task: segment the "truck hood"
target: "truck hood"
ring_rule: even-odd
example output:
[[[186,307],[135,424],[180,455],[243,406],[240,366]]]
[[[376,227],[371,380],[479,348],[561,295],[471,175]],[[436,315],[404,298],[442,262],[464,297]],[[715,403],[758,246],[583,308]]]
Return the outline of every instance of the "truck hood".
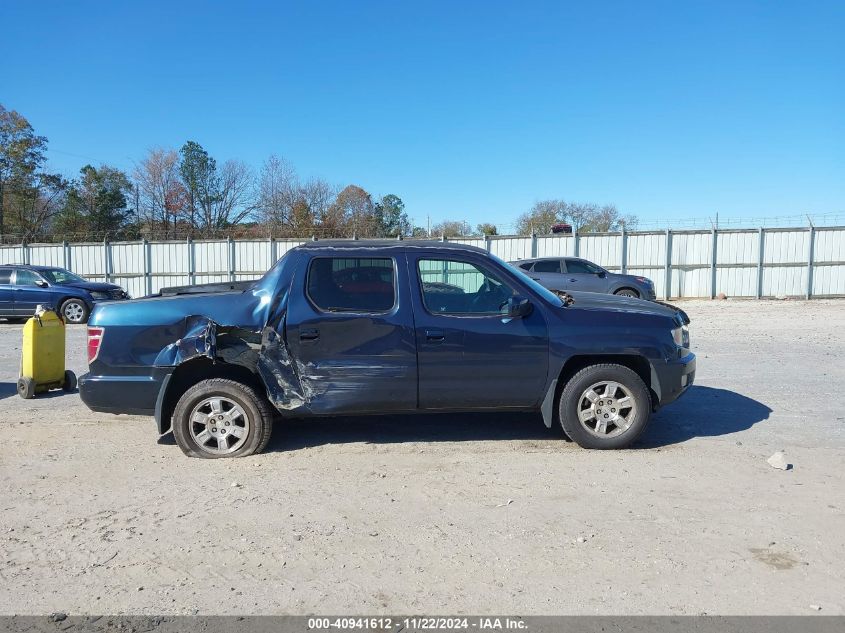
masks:
[[[72,282],[61,284],[66,287],[72,287],[82,289],[87,291],[104,292],[110,292],[116,290],[121,290],[121,287],[117,285],[109,283],[93,282],[83,281],[85,282]]]
[[[666,303],[608,294],[577,291],[569,292],[575,301],[567,309],[576,309],[599,310],[623,313],[632,313],[662,316],[678,319],[684,324],[689,324],[690,320],[687,314],[681,309]]]

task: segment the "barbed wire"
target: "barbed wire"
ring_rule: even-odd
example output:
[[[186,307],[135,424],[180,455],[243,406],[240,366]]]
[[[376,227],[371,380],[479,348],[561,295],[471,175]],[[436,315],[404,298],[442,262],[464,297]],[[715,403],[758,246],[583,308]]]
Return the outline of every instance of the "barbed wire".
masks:
[[[396,235],[379,235],[357,232],[353,229],[341,229],[325,227],[304,227],[298,230],[282,227],[272,227],[265,225],[236,225],[219,229],[192,229],[181,227],[174,229],[148,229],[135,226],[118,231],[84,231],[68,232],[36,231],[28,233],[7,233],[0,235],[0,244],[17,245],[24,243],[99,242],[138,241],[167,241],[247,239],[307,240],[312,239],[397,239]],[[630,231],[668,230],[699,230],[757,228],[793,228],[845,226],[845,212],[830,212],[789,215],[742,217],[672,218],[638,221],[635,226],[625,227]],[[516,223],[496,223],[497,236],[518,235],[519,231]],[[434,230],[431,235],[424,231],[413,235],[402,235],[403,239],[441,239],[440,235]],[[465,235],[448,235],[449,239],[467,239],[484,237],[481,233],[468,231]],[[550,227],[534,227],[535,234],[544,235],[551,234]],[[468,229],[470,223],[463,223]]]

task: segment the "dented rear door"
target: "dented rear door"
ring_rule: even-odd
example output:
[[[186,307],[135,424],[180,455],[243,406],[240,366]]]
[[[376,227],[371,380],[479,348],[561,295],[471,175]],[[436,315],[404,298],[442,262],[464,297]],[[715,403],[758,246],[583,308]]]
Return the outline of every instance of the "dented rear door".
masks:
[[[412,311],[406,277],[400,280],[399,273],[406,274],[404,254],[397,249],[375,255],[370,250],[340,249],[310,256],[308,262],[298,270],[290,296],[285,329],[285,337],[306,405],[314,414],[407,411],[417,407],[417,365]]]

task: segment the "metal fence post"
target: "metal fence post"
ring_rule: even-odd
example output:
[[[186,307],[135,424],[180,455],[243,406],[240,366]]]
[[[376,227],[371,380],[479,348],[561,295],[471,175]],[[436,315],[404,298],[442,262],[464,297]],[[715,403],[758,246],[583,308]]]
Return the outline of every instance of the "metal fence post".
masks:
[[[151,258],[151,245],[146,239],[142,240],[144,256],[144,278],[145,292],[148,296],[152,294],[152,281],[151,277],[152,273]]]
[[[188,236],[186,242],[188,261],[188,278],[190,286],[196,284],[196,273],[195,250],[194,242],[190,236]]]
[[[268,267],[268,271],[278,260],[278,247],[277,242],[274,237],[270,237],[269,240],[270,264]]]
[[[70,270],[70,247],[67,241],[62,241],[63,263],[63,268]]]
[[[718,241],[717,230],[714,226],[712,230],[711,259],[711,269],[710,292],[710,298],[715,299],[716,295],[717,273],[717,251]]]
[[[672,268],[671,264],[672,260],[672,233],[670,229],[666,229],[665,233],[666,247],[666,257],[664,271],[665,278],[664,289],[664,298],[668,301],[671,297],[671,281]]]
[[[814,264],[814,254],[815,228],[812,224],[809,228],[808,260],[807,267],[807,276],[806,299],[810,299],[812,296]]]
[[[758,299],[762,298],[764,265],[764,227],[759,227],[758,246],[757,278],[756,297]]]
[[[21,245],[23,257],[23,264],[30,265],[30,248],[27,242],[21,242]]]
[[[491,236],[487,235],[485,235],[485,248],[489,254],[492,250],[492,240]]]
[[[538,238],[536,233],[532,233],[531,238],[531,257],[535,259],[538,255]]]
[[[111,259],[111,248],[110,244],[107,239],[104,239],[102,247],[103,249],[104,274],[105,280],[109,284],[111,281],[112,264]]]
[[[574,256],[579,258],[580,254],[580,236],[577,230],[574,234]]]
[[[621,231],[621,247],[620,260],[621,274],[627,274],[627,234],[623,225]]]
[[[231,237],[228,237],[227,239],[229,255],[228,259],[229,261],[229,280],[233,282],[236,280],[236,265],[235,248],[234,243]]]

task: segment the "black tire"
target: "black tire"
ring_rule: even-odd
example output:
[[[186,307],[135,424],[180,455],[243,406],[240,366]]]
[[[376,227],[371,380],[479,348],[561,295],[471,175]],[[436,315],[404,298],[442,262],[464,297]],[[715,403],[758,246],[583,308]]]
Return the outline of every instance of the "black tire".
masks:
[[[630,288],[622,288],[615,291],[614,294],[618,296],[623,296],[635,298],[640,298],[640,293],[634,289]]]
[[[270,439],[274,417],[274,410],[266,398],[257,393],[252,387],[230,379],[212,378],[200,382],[190,388],[181,396],[174,410],[172,427],[175,441],[186,456],[202,458],[243,457],[263,451]],[[202,425],[191,420],[194,410],[205,401],[216,398],[239,405],[243,413],[239,418],[245,421],[244,429],[245,438],[232,435],[223,439],[227,442],[234,436],[236,440],[230,445],[237,448],[228,452],[218,452],[197,440],[197,429],[201,429]],[[225,432],[221,425],[220,431]]]
[[[82,324],[86,323],[90,314],[90,311],[87,305],[83,300],[76,298],[70,298],[61,303],[59,312],[61,317],[65,323],[72,324]]]
[[[559,418],[565,433],[581,447],[593,449],[619,449],[628,447],[637,440],[645,429],[649,419],[652,405],[649,389],[637,373],[624,366],[616,364],[599,364],[586,367],[573,376],[564,387],[559,400]],[[632,402],[632,406],[628,408],[623,406],[618,409],[620,416],[624,411],[629,419],[620,418],[627,428],[604,422],[608,429],[613,429],[604,438],[586,428],[591,422],[582,423],[579,417],[579,411],[586,413],[591,408],[586,406],[588,399],[584,396],[590,388],[603,382],[615,383],[623,388],[615,393],[627,396]],[[614,395],[615,400],[606,401],[602,394],[599,401],[592,401],[592,412],[601,411],[599,403],[614,403],[621,400]],[[605,392],[593,390],[593,396]],[[611,416],[615,416],[618,410],[614,407]],[[594,432],[598,426],[597,422],[593,426]]]
[[[72,392],[76,390],[77,386],[77,378],[74,372],[70,370],[66,370],[64,373],[64,380],[62,386],[63,391],[68,392]]]
[[[26,376],[19,377],[17,384],[17,391],[20,397],[24,399],[32,399],[35,395],[36,384],[33,378]]]

